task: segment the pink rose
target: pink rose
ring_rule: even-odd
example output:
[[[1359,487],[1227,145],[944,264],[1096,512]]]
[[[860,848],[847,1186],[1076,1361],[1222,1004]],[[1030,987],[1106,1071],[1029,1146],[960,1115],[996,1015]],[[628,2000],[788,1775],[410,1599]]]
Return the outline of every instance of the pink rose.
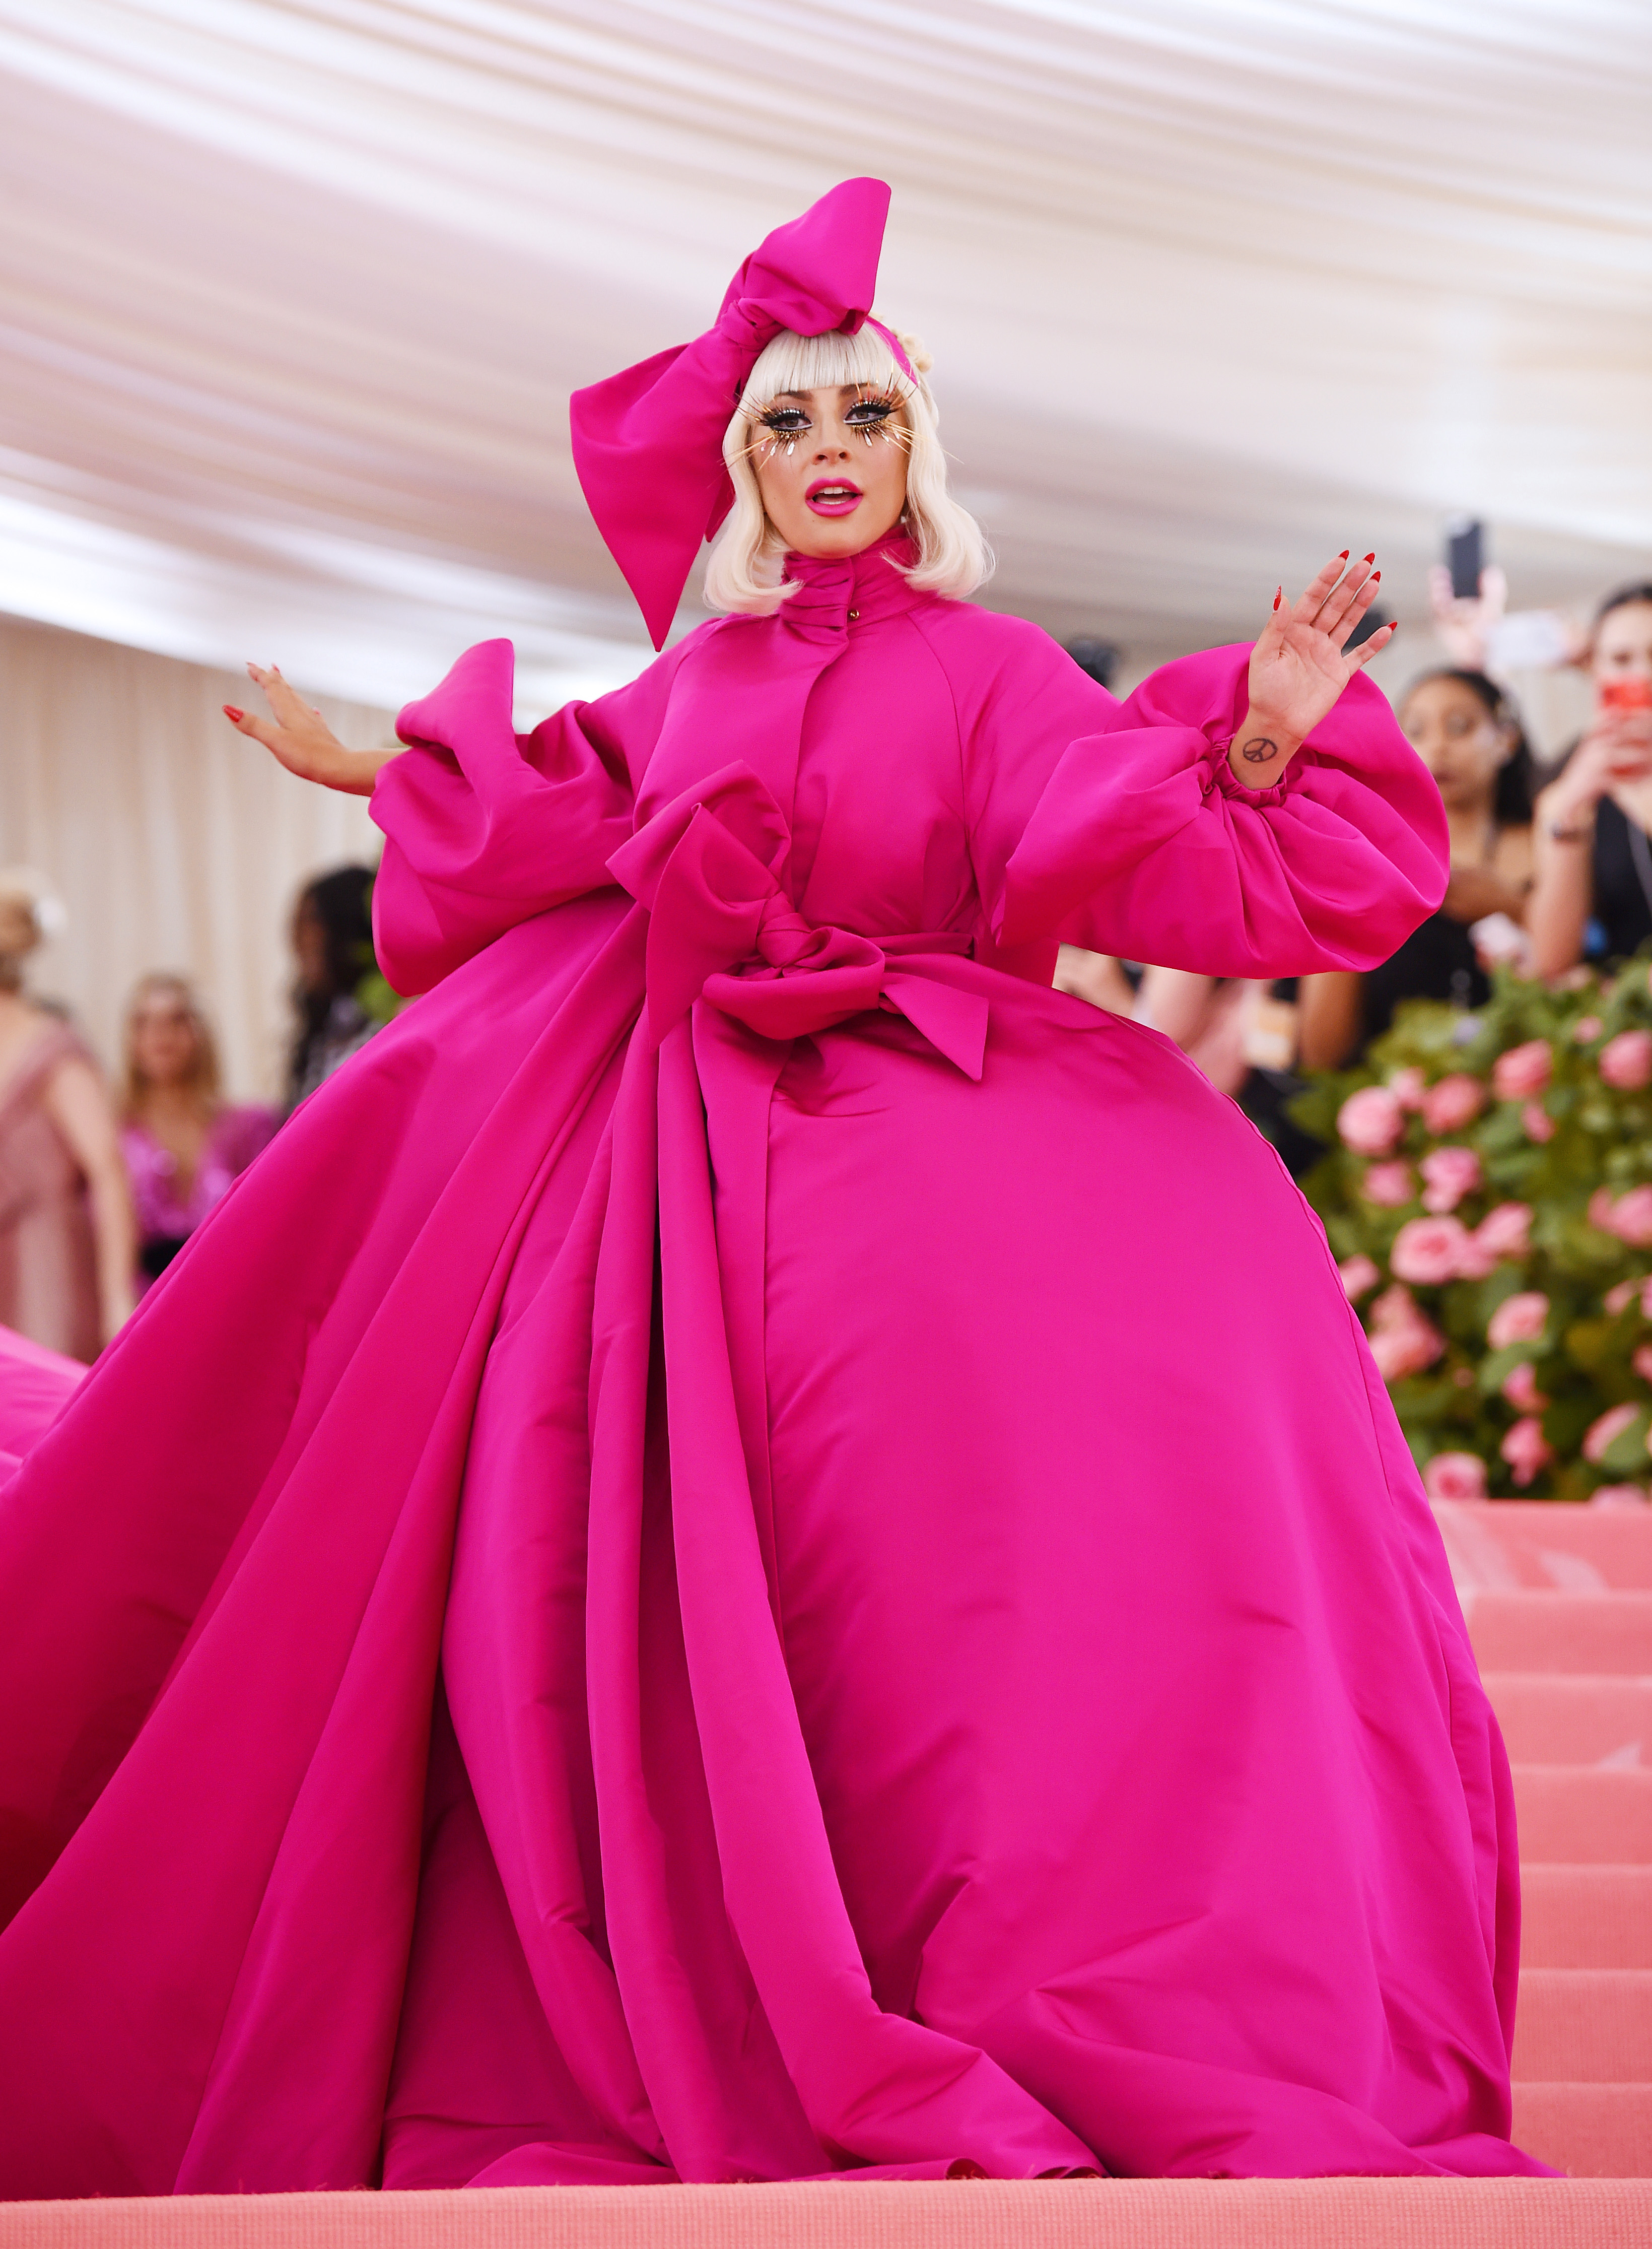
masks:
[[[1495,1207],[1474,1230],[1474,1241],[1496,1261],[1505,1258],[1518,1258],[1529,1254],[1529,1232],[1532,1214],[1530,1205],[1510,1201]]]
[[[1422,1371],[1434,1363],[1444,1348],[1444,1338],[1425,1320],[1413,1327],[1395,1328],[1372,1334],[1368,1342],[1374,1360],[1385,1383],[1390,1384]]]
[[[1603,1297],[1603,1308],[1614,1318],[1623,1312],[1642,1288],[1642,1281],[1637,1276],[1632,1276],[1614,1286]]]
[[[1502,1396],[1521,1413],[1538,1414],[1550,1403],[1548,1396],[1538,1389],[1532,1363],[1524,1360],[1513,1369],[1501,1386]]]
[[[1575,1042],[1581,1044],[1592,1043],[1600,1037],[1604,1028],[1601,1020],[1597,1016],[1592,1014],[1581,1018],[1573,1027],[1572,1035]]]
[[[1652,1344],[1640,1345],[1632,1356],[1631,1364],[1635,1371],[1646,1382],[1652,1385]]]
[[[1409,1290],[1397,1284],[1386,1290],[1371,1306],[1372,1330],[1369,1339],[1373,1357],[1385,1381],[1390,1383],[1431,1365],[1445,1350],[1445,1338],[1421,1312]]]
[[[1369,1257],[1361,1253],[1350,1257],[1340,1264],[1338,1270],[1349,1302],[1356,1302],[1375,1286],[1381,1277],[1380,1269]]]
[[[1505,1052],[1497,1059],[1492,1074],[1493,1089],[1500,1099],[1525,1100],[1546,1091],[1552,1079],[1553,1053],[1548,1041],[1537,1038]]]
[[[1587,1207],[1587,1216],[1589,1223],[1600,1230],[1609,1233],[1613,1230],[1611,1221],[1613,1198],[1609,1188],[1602,1185],[1592,1193]]]
[[[1511,1468],[1517,1485],[1527,1485],[1553,1457],[1553,1449],[1545,1439],[1540,1424],[1534,1417],[1525,1417],[1515,1422],[1504,1436],[1499,1449],[1502,1456]]]
[[[1608,1448],[1635,1420],[1640,1410],[1633,1402],[1627,1402],[1610,1408],[1592,1423],[1584,1436],[1581,1448],[1584,1459],[1593,1464],[1599,1464]]]
[[[1404,1113],[1394,1094],[1386,1088],[1374,1086],[1361,1089],[1347,1097],[1338,1112],[1337,1129],[1345,1145],[1358,1153],[1375,1157],[1391,1154],[1403,1131]]]
[[[1382,1207],[1401,1207],[1412,1200],[1416,1192],[1414,1176],[1409,1166],[1402,1162],[1391,1160],[1370,1165],[1364,1174],[1360,1191],[1364,1199]]]
[[[1648,1496],[1645,1487],[1631,1482],[1601,1485],[1591,1495],[1590,1504],[1596,1506],[1612,1508],[1644,1507],[1647,1503]]]
[[[1602,1082],[1619,1090],[1637,1090],[1652,1083],[1652,1034],[1642,1028],[1624,1031],[1610,1040],[1599,1054],[1598,1064]]]
[[[1420,1169],[1427,1185],[1422,1199],[1425,1210],[1441,1214],[1453,1210],[1464,1195],[1481,1186],[1484,1177],[1479,1158],[1473,1149],[1454,1145],[1437,1148],[1422,1156]]]
[[[1546,1143],[1553,1137],[1556,1128],[1554,1121],[1539,1104],[1534,1102],[1526,1104],[1521,1111],[1521,1124],[1529,1139],[1540,1144]]]
[[[1399,1229],[1389,1258],[1392,1272],[1402,1281],[1421,1285],[1439,1285],[1459,1276],[1463,1268],[1465,1255],[1471,1256],[1468,1230],[1455,1217],[1443,1216],[1411,1220]]]
[[[1463,1129],[1479,1114],[1485,1102],[1485,1090],[1481,1081],[1465,1073],[1456,1073],[1444,1077],[1426,1091],[1422,1104],[1423,1122],[1429,1133],[1442,1135]]]
[[[1422,1111],[1427,1090],[1426,1081],[1422,1070],[1414,1065],[1396,1070],[1388,1080],[1388,1088],[1404,1110],[1415,1112]]]
[[[1480,1502],[1486,1498],[1486,1465],[1477,1455],[1464,1452],[1444,1452],[1434,1455],[1423,1468],[1424,1489],[1431,1501]]]
[[[1641,1186],[1614,1200],[1606,1190],[1600,1190],[1591,1199],[1587,1213],[1592,1222],[1633,1247],[1652,1246],[1652,1186]],[[1602,1197],[1606,1198],[1607,1207],[1603,1216],[1596,1214]]]
[[[1547,1295],[1535,1291],[1518,1292],[1503,1300],[1492,1315],[1488,1326],[1488,1344],[1494,1351],[1516,1344],[1536,1341],[1543,1334],[1551,1307]]]

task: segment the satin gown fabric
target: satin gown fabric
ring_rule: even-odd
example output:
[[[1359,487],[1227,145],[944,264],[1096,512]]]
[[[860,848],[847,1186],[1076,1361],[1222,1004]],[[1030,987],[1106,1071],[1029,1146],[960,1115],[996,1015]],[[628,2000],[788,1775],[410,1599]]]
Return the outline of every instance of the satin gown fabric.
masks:
[[[17,1475],[0,1510],[0,1759],[14,1918],[0,1940],[0,2187],[17,2194],[1107,2170],[1160,2174],[1494,2173],[1537,2170],[1507,2140],[1518,1908],[1510,1778],[1428,1507],[1319,1228],[1265,1144],[1168,1042],[1047,987],[1057,939],[1244,976],[1371,964],[1439,901],[1446,857],[1438,798],[1374,689],[1357,678],[1277,790],[1239,789],[1219,748],[1244,706],[1244,650],[1174,664],[1119,706],[1032,627],[911,591],[884,547],[847,562],[805,562],[779,616],[709,624],[620,693],[514,736],[509,645],[476,648],[401,724],[413,747],[380,774],[380,957],[403,988],[435,987],[307,1102],[193,1239]]]

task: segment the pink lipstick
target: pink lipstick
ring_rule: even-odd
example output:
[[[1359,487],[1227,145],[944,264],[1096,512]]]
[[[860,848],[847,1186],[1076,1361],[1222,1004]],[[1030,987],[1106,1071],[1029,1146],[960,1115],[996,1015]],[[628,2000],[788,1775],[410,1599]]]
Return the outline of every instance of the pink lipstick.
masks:
[[[841,478],[819,479],[809,486],[805,495],[805,503],[813,512],[827,517],[847,516],[860,503],[863,494],[852,480]]]

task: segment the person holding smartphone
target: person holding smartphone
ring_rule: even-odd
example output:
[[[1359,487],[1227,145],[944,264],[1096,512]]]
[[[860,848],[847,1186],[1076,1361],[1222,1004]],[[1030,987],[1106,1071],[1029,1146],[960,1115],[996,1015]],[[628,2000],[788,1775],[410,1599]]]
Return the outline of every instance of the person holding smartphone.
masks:
[[[1534,881],[1527,911],[1532,973],[1546,978],[1562,974],[1589,955],[1612,960],[1631,955],[1652,937],[1652,582],[1623,587],[1607,599],[1596,616],[1589,653],[1597,696],[1595,719],[1558,776],[1538,799],[1533,831]]]

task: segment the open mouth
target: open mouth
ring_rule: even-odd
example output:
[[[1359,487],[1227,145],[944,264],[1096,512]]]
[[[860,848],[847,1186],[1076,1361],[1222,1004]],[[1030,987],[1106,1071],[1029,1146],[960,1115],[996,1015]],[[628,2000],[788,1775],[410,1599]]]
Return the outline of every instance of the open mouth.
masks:
[[[812,512],[824,516],[841,516],[851,512],[859,504],[863,495],[856,485],[846,479],[819,480],[809,487],[805,496],[805,503]]]

